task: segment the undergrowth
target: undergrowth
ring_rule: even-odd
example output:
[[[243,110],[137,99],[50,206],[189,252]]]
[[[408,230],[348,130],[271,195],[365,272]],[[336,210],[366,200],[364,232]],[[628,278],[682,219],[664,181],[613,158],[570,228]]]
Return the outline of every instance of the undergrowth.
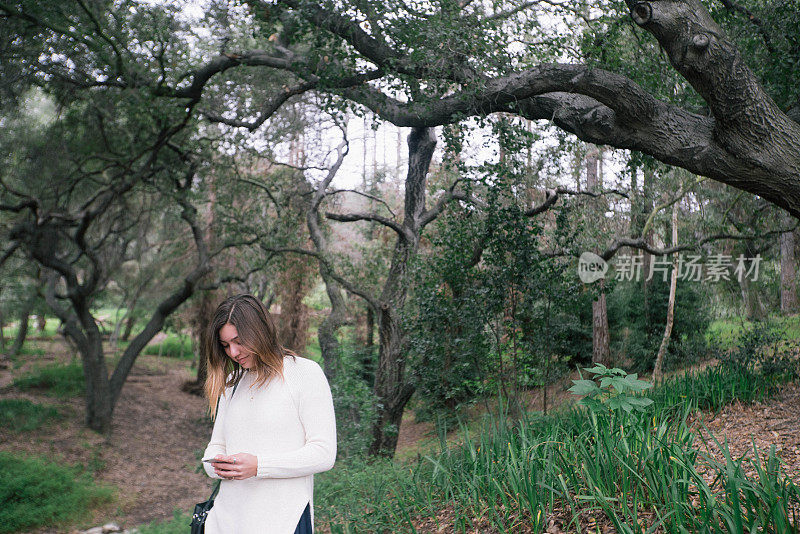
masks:
[[[74,361],[66,364],[57,363],[35,368],[19,377],[13,381],[13,386],[21,390],[32,389],[38,389],[57,397],[70,397],[82,395],[85,391],[85,382],[81,361]]]
[[[487,417],[480,433],[472,438],[463,426],[463,446],[445,448],[412,464],[350,464],[318,477],[318,515],[335,533],[380,532],[414,532],[422,521],[447,531],[543,532],[553,519],[569,531],[585,532],[588,519],[612,525],[620,533],[647,532],[688,533],[797,532],[800,527],[800,490],[785,477],[774,448],[746,458],[733,457],[724,442],[716,444],[723,454],[721,461],[704,452],[706,448],[690,421],[699,408],[717,411],[734,400],[751,403],[772,394],[790,374],[772,375],[752,367],[721,365],[693,374],[676,377],[647,392],[646,398],[637,393],[629,398],[654,401],[625,403],[616,394],[596,396],[602,402],[590,410],[579,407],[567,408],[550,415],[526,414],[518,421],[510,421],[506,413]],[[612,391],[610,378],[599,387]],[[640,382],[634,375],[628,375],[629,384]]]
[[[12,432],[22,432],[35,430],[43,426],[58,416],[58,411],[54,406],[38,404],[25,399],[0,399],[0,421],[2,421],[3,429]]]
[[[88,518],[91,509],[101,503],[109,501],[114,494],[111,488],[96,486],[87,473],[81,473],[78,468],[57,464],[41,458],[17,455],[6,452],[0,452],[0,534],[16,532],[45,525],[50,526],[81,521]]]

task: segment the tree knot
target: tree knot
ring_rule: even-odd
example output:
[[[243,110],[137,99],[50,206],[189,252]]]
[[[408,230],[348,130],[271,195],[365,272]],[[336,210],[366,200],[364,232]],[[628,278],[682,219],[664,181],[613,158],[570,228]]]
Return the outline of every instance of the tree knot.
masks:
[[[701,51],[705,49],[709,46],[710,41],[708,35],[702,33],[698,33],[692,37],[691,46],[697,51]]]
[[[652,9],[651,5],[647,2],[637,2],[633,7],[631,11],[632,18],[636,24],[642,26],[648,23],[652,20]]]

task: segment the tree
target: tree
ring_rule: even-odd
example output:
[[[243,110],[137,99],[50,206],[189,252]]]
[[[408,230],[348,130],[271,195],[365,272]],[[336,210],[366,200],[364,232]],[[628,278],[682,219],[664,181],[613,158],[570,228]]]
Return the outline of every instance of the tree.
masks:
[[[498,2],[490,8],[479,3],[443,1],[418,11],[400,2],[354,2],[346,8],[325,1],[283,0],[277,2],[247,1],[250,42],[240,39],[241,51],[221,53],[183,73],[161,64],[163,75],[159,78],[138,76],[130,60],[130,42],[106,15],[125,6],[84,6],[86,13],[46,11],[27,1],[0,4],[11,35],[31,36],[19,28],[25,25],[80,47],[66,57],[90,51],[69,73],[56,63],[50,67],[73,85],[106,88],[146,87],[155,95],[186,101],[199,99],[210,81],[235,67],[266,68],[288,74],[295,81],[277,85],[256,76],[243,86],[276,88],[256,113],[251,103],[251,120],[225,118],[209,111],[207,116],[229,124],[256,129],[292,96],[314,90],[338,95],[367,107],[386,120],[400,126],[427,127],[456,122],[467,116],[506,111],[534,120],[549,120],[586,141],[644,152],[661,161],[754,193],[800,217],[800,125],[794,119],[800,110],[796,105],[786,113],[773,99],[780,96],[786,108],[796,103],[784,101],[796,94],[770,95],[737,48],[700,0],[626,1],[633,22],[654,36],[675,70],[697,93],[708,110],[661,101],[633,78],[582,62],[554,63],[509,52],[508,44],[518,33],[543,32],[528,11],[542,9],[540,2]],[[87,60],[102,68],[102,77],[90,70]],[[21,68],[18,61],[9,61],[5,69]],[[618,29],[626,22],[612,19],[611,25]],[[612,5],[602,5],[603,10],[615,16]],[[160,61],[156,49],[148,62]],[[408,99],[393,98],[400,90]],[[794,77],[784,68],[783,77]]]

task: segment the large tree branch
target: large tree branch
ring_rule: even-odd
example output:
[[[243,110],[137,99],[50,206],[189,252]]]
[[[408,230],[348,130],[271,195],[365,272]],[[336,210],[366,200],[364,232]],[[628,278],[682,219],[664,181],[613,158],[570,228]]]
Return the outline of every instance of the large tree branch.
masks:
[[[396,232],[401,239],[407,239],[404,229],[396,222],[386,217],[373,213],[355,213],[341,214],[326,212],[325,216],[329,219],[341,222],[370,221],[376,222],[391,229]]]
[[[622,248],[632,248],[644,251],[655,256],[662,256],[684,251],[697,250],[707,243],[723,240],[737,240],[750,241],[762,239],[778,235],[787,231],[784,228],[767,232],[760,234],[743,234],[721,233],[713,234],[703,237],[695,242],[677,246],[664,248],[654,247],[643,238],[617,238],[612,243],[600,256],[604,261],[609,261]]]
[[[626,0],[635,22],[654,35],[666,52],[673,67],[692,85],[708,104],[715,119],[714,138],[724,149],[763,174],[769,171],[776,186],[787,186],[797,192],[800,188],[800,126],[781,111],[764,89],[755,75],[747,66],[738,49],[725,35],[699,0],[683,0],[679,2],[660,0],[641,2]],[[795,216],[800,216],[800,200],[788,203]],[[788,207],[784,201],[780,206]]]

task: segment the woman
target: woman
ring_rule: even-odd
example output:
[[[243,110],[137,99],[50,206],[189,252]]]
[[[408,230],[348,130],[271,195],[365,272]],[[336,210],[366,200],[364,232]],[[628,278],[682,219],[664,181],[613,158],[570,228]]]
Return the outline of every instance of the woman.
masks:
[[[225,300],[216,311],[207,336],[208,375],[205,386],[211,413],[216,413],[212,435],[203,457],[214,459],[203,464],[209,476],[222,479],[219,492],[206,521],[206,534],[311,534],[313,522],[313,474],[332,468],[336,454],[336,430],[332,396],[325,375],[317,363],[297,356],[278,344],[274,325],[265,306],[252,295],[238,295]]]

